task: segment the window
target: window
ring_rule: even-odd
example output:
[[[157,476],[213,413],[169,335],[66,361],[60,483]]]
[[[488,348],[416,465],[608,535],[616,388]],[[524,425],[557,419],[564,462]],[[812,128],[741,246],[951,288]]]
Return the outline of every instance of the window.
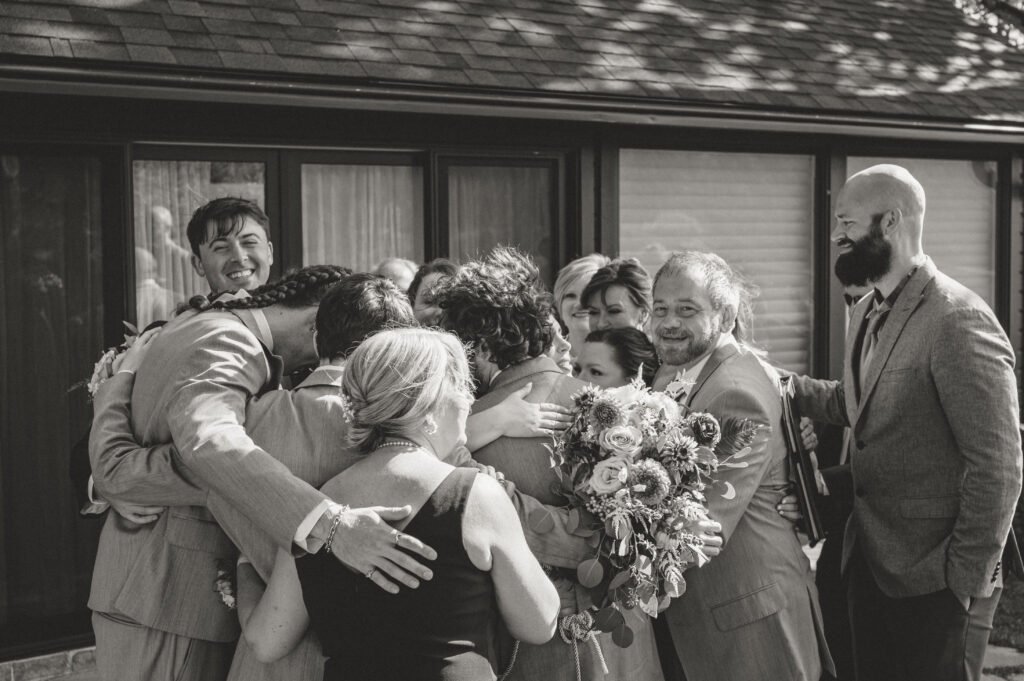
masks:
[[[135,295],[136,321],[140,329],[153,320],[170,318],[177,305],[197,294],[209,293],[208,283],[194,271],[191,262],[192,251],[186,233],[186,227],[194,211],[209,200],[227,196],[241,197],[253,201],[266,210],[266,169],[264,163],[249,161],[238,162],[217,160],[137,160],[133,162]]]
[[[809,372],[813,316],[813,212],[814,160],[812,156],[767,154],[622,149],[619,157],[620,256],[637,258],[653,276],[672,251],[687,249],[716,252],[760,288],[760,296],[755,300],[754,343],[768,351],[772,362],[786,369],[805,373]]]
[[[926,197],[926,206],[923,249],[934,261],[938,269],[977,293],[991,306],[995,306],[996,267],[995,262],[996,228],[996,163],[984,161],[850,157],[847,164],[848,176],[879,163],[894,163],[904,167],[922,184]]]
[[[90,156],[22,154],[0,155],[0,369],[0,617],[0,657],[26,655],[45,647],[91,636],[87,602],[100,522],[79,518],[76,494],[69,477],[69,452],[86,432],[92,416],[84,390],[73,386],[88,377],[104,343],[104,267],[101,236],[101,160]]]
[[[423,169],[412,165],[379,165],[302,163],[301,168],[302,237],[302,261],[304,265],[329,263],[347,266],[356,271],[368,271],[386,257],[403,257],[420,264],[424,258],[424,238]]]
[[[559,241],[555,226],[559,223],[558,166],[554,160],[535,160],[523,158],[500,160],[488,158],[447,158],[442,161],[440,175],[443,189],[442,228],[447,217],[448,252],[452,258],[464,260],[481,255],[498,245],[516,246],[533,257],[545,281],[551,283],[558,266]]]

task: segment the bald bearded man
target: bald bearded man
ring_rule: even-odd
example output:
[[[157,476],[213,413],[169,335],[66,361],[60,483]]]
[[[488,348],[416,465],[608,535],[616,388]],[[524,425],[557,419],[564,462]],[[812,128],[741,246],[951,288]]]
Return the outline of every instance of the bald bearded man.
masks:
[[[802,413],[814,419],[852,427],[849,455],[854,493],[853,510],[844,536],[843,567],[847,581],[856,673],[858,681],[947,680],[978,679],[1002,583],[999,562],[1021,486],[1022,468],[1013,349],[992,310],[975,293],[938,271],[922,249],[925,208],[924,189],[908,171],[895,165],[878,165],[852,176],[839,194],[832,240],[839,250],[835,272],[841,281],[866,281],[875,289],[855,306],[849,329],[842,382],[797,378],[797,400]]]

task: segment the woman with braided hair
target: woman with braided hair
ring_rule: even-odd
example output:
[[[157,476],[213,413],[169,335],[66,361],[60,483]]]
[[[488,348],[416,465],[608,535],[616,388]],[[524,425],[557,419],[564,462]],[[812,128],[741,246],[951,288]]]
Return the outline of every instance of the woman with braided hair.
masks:
[[[224,294],[174,318],[149,345],[146,361],[138,368],[131,398],[131,424],[136,440],[147,444],[174,443],[178,458],[166,466],[149,457],[104,457],[102,452],[91,452],[97,490],[105,497],[172,507],[148,524],[133,524],[115,514],[109,514],[101,536],[90,597],[99,668],[104,679],[132,680],[171,679],[223,681],[239,634],[238,620],[213,587],[219,566],[232,566],[238,552],[205,506],[183,506],[195,502],[196,486],[181,478],[184,469],[200,488],[210,489],[247,517],[279,547],[292,552],[317,551],[326,543],[334,556],[390,593],[398,593],[396,582],[413,588],[433,575],[416,558],[433,560],[437,553],[417,540],[386,525],[409,515],[409,507],[348,509],[297,477],[254,442],[244,428],[248,400],[278,386],[281,369],[292,370],[316,359],[313,331],[319,301],[349,272],[337,266],[308,267],[250,293]],[[95,422],[93,431],[102,434],[106,424]]]

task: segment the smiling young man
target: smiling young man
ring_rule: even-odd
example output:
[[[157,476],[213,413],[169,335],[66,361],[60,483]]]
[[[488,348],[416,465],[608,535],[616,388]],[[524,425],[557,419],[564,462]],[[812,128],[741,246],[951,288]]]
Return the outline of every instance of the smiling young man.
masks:
[[[187,227],[187,234],[193,254],[192,265],[198,275],[207,279],[212,293],[253,289],[267,282],[273,262],[273,245],[269,239],[269,218],[257,204],[242,198],[225,197],[212,200],[195,211]]]

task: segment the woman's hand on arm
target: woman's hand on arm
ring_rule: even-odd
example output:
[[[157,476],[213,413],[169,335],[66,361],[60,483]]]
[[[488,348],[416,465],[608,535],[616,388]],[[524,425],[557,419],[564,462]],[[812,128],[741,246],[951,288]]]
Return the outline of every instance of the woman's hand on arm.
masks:
[[[527,545],[519,519],[507,495],[501,486],[491,478],[478,475],[469,496],[463,522],[464,542],[471,556],[489,553],[491,572],[500,613],[512,635],[527,643],[540,645],[548,641],[555,633],[560,606],[559,594]]]
[[[290,554],[279,549],[270,581],[261,597],[259,591],[260,580],[251,564],[238,565],[237,579],[239,616],[245,638],[259,661],[266,663],[276,661],[291,652],[299,642],[308,627],[309,617],[305,606],[294,560]]]
[[[123,353],[116,357],[111,366],[111,373],[115,374],[122,371],[129,372],[134,374],[142,364],[147,354],[150,343],[158,334],[162,328],[158,327],[149,330],[140,335],[131,346]]]
[[[467,421],[467,446],[471,451],[475,451],[501,437],[553,437],[565,430],[572,422],[571,410],[558,404],[550,403],[532,403],[525,400],[532,390],[534,384],[530,382],[509,394],[504,400],[487,410],[472,414]]]

